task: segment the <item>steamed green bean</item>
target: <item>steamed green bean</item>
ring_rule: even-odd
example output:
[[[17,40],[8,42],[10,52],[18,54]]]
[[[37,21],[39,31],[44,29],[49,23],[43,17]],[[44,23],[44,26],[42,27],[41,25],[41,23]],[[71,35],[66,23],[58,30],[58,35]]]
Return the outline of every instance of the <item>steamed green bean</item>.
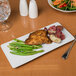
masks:
[[[11,54],[23,56],[27,56],[32,55],[43,52],[43,50],[41,50],[39,51],[28,52],[10,52]]]
[[[9,43],[8,48],[11,50],[10,53],[16,55],[25,56],[32,55],[43,52],[43,50],[35,51],[35,49],[39,49],[42,48],[42,45],[28,45],[23,42],[23,41],[16,39],[14,39],[14,42]]]

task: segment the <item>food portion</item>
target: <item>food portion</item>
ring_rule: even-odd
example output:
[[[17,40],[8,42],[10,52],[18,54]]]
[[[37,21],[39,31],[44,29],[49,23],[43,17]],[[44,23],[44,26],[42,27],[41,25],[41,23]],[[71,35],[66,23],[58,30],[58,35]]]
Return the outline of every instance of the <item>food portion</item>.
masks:
[[[51,40],[56,43],[60,43],[61,41],[61,39],[57,37],[53,34],[51,34],[50,37]]]
[[[55,25],[48,28],[48,30],[46,27],[45,30],[47,29],[47,30],[49,37],[52,41],[52,42],[59,43],[66,38],[65,37],[65,36],[62,31],[63,29],[63,27],[61,26],[55,26]]]
[[[26,45],[23,41],[16,39],[14,39],[14,42],[9,43],[9,45],[8,46],[11,51],[10,52],[11,54],[23,56],[35,55],[35,54],[44,52],[44,50],[38,50],[38,49],[42,48],[42,45]],[[34,51],[37,50],[39,51]]]
[[[65,37],[65,36],[62,31],[63,29],[63,27],[61,26],[56,26],[54,25],[48,28],[45,27],[43,30],[39,30],[34,32],[30,34],[28,38],[23,42],[23,41],[16,39],[14,39],[14,41],[10,43],[9,44],[8,46],[11,51],[9,52],[12,54],[16,55],[25,56],[34,55],[35,54],[44,52],[44,50],[38,50],[42,48],[42,44],[51,44],[52,42],[59,43],[66,38]]]
[[[69,11],[76,10],[76,0],[52,0],[53,4],[53,6],[59,9]]]
[[[45,27],[44,30],[39,30],[34,32],[30,34],[28,38],[25,40],[25,44],[31,45],[35,45],[48,44],[52,42],[60,43],[61,41],[65,39],[65,36],[62,31],[63,29],[63,27],[61,26],[54,26],[56,25],[52,26],[48,28]]]
[[[47,31],[43,30],[40,30],[36,31],[30,34],[29,38],[26,40],[25,39],[25,44],[32,45],[38,45],[46,43],[47,44],[51,43],[51,41],[47,35]]]

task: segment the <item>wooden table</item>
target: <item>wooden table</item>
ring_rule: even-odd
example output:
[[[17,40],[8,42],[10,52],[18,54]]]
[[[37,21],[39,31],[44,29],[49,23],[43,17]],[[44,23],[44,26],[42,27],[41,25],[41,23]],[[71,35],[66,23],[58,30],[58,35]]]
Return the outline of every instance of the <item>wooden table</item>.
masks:
[[[28,33],[36,30],[42,27],[46,26],[55,22],[59,22],[70,32],[74,35],[76,34],[76,13],[64,13],[57,11],[53,9],[48,5],[47,0],[36,0],[39,8],[39,17],[36,19],[31,19],[28,17],[21,17],[19,14],[18,5],[19,7],[19,0],[8,0],[10,1],[11,9],[12,7],[12,12],[10,18],[7,20],[9,21],[11,26],[13,26],[8,31],[4,32],[0,32],[0,44],[4,43],[13,39],[19,37]],[[61,57],[62,55],[68,48],[71,44],[70,42],[69,44],[67,44],[55,50],[54,51],[47,54],[35,60],[16,69],[12,69],[2,50],[1,49],[0,47],[0,76],[17,76],[15,75],[20,76],[76,76],[76,44],[73,48],[70,55],[69,54],[69,58],[67,60],[63,60]]]

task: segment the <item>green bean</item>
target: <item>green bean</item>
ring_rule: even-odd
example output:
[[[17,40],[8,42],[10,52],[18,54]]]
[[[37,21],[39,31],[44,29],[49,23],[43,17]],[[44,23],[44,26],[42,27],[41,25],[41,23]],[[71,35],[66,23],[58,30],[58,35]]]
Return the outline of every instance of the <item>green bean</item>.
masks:
[[[17,47],[21,47],[34,48],[35,49],[42,48],[42,45],[28,45],[21,43],[17,42],[13,42],[9,44],[10,46]]]
[[[13,46],[25,47],[33,47],[22,43],[17,42],[13,42],[8,45]]]
[[[33,51],[33,49],[22,49],[10,48],[10,50],[17,51]]]
[[[10,52],[11,54],[23,56],[27,56],[32,55],[43,52],[43,50],[39,50],[41,51],[36,51],[24,53],[22,52]]]
[[[22,42],[25,43],[23,41],[18,39],[14,39],[14,41],[18,42]]]
[[[13,50],[9,52],[11,53],[11,54],[23,56],[33,55],[39,53],[43,52],[43,50],[35,51],[33,50],[37,49],[42,48],[42,45],[28,45],[23,42],[23,41],[16,39],[14,39],[15,42],[8,43],[10,44],[8,46],[10,50]]]
[[[27,50],[31,49],[35,49],[31,47],[24,47],[14,46],[10,46],[10,45],[7,47],[11,48],[22,49],[29,49]]]
[[[19,42],[13,42],[8,44],[15,44],[18,45],[16,44],[23,45],[21,44],[25,45],[25,43]]]
[[[37,49],[42,48],[42,45],[32,45],[34,49]]]

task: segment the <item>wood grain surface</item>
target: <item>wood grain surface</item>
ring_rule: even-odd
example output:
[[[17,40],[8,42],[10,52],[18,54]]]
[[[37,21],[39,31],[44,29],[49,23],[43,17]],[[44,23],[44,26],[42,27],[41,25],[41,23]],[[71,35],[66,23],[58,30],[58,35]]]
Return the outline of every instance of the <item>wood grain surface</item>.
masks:
[[[37,19],[31,19],[27,16],[28,17],[21,17],[19,13],[19,0],[9,0],[11,7],[12,11],[10,16],[8,20],[8,21],[10,24],[11,28],[5,32],[1,32],[0,30],[0,44],[4,43],[13,39],[19,37],[28,33],[36,30],[42,27],[46,26],[55,22],[60,22],[71,34],[75,35],[76,33],[76,13],[63,13],[55,10],[51,8],[48,4],[47,0],[36,0],[38,5],[39,11],[39,15]],[[61,57],[62,55],[68,48],[71,44],[72,43],[69,43],[65,45],[45,55],[26,64],[18,68],[14,69],[12,69],[2,50],[1,49],[0,47],[0,76],[76,76],[76,43],[72,50],[70,54],[68,59],[67,60],[63,60]],[[28,2],[29,4],[29,0],[28,0]]]

